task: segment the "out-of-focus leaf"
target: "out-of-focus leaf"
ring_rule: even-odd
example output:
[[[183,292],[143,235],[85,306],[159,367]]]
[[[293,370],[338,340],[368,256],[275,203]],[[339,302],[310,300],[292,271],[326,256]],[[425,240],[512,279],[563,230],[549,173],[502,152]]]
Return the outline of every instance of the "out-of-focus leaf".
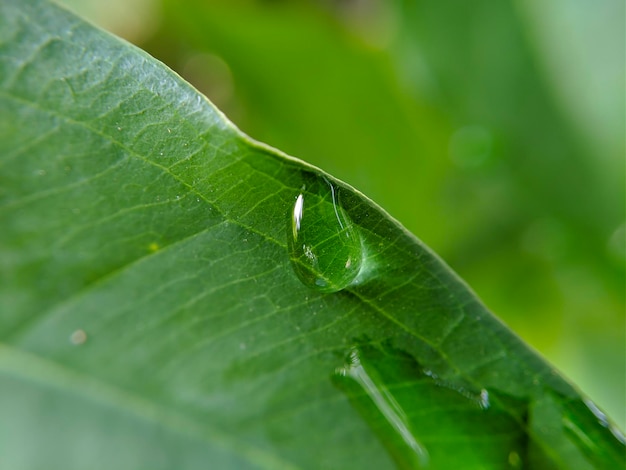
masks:
[[[624,439],[594,406],[497,321],[445,264],[365,196],[316,169],[255,142],[238,131],[212,105],[171,71],[145,54],[48,3],[35,0],[9,0],[0,4],[0,226],[0,468],[206,468],[207,463],[219,468],[375,468],[429,466],[433,468],[496,468],[532,465],[544,468],[615,468],[623,463]]]
[[[623,36],[623,6],[613,1],[573,24],[573,19],[589,6],[574,2],[548,4],[527,0],[517,3],[412,0],[399,2],[400,34],[395,46],[399,67],[410,74],[416,51],[430,81],[428,89],[414,79],[415,93],[447,112],[459,133],[468,128],[481,130],[496,143],[489,156],[506,170],[501,180],[508,188],[508,199],[514,199],[519,225],[509,226],[515,235],[509,237],[518,247],[502,252],[501,261],[487,269],[471,253],[483,253],[485,233],[484,220],[476,221],[475,240],[467,236],[452,259],[456,265],[485,273],[480,292],[495,269],[503,270],[520,249],[543,260],[562,298],[562,326],[555,333],[563,335],[559,354],[564,367],[585,381],[585,389],[599,396],[624,424],[626,396],[626,356],[616,353],[626,342],[626,290],[626,258],[612,252],[617,239],[624,245],[625,191],[623,166],[625,113],[624,106],[624,56],[611,38]],[[578,89],[579,106],[598,122],[613,121],[600,132],[590,126],[582,132],[579,124],[590,120],[571,113],[572,104],[562,106],[563,99],[573,100],[572,89]],[[508,303],[505,296],[515,296],[516,284],[533,296],[533,273],[526,272],[491,302],[496,309]],[[527,322],[529,329],[541,330],[551,309]],[[463,135],[466,163],[471,166],[471,139]],[[593,24],[593,20],[611,13],[618,20]],[[591,54],[592,44],[596,58],[587,57],[574,63],[576,54]],[[472,191],[483,182],[479,178],[465,187],[465,191]],[[576,79],[591,74],[599,77],[593,80]],[[612,378],[611,386],[606,386],[602,377]],[[558,55],[558,50],[565,48],[571,52]],[[579,34],[573,34],[574,24],[578,24]],[[525,305],[518,296],[513,303]],[[569,20],[569,28],[558,24]],[[585,43],[585,51],[575,45]],[[552,35],[545,30],[553,25]],[[604,68],[592,68],[602,62]],[[589,100],[599,103],[591,107]]]

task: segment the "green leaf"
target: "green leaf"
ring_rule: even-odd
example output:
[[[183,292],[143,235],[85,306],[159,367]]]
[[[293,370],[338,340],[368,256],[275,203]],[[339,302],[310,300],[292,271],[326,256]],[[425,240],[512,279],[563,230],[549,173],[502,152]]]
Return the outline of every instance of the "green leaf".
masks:
[[[234,2],[230,0],[156,0],[164,12],[160,24],[143,47],[175,69],[207,95],[247,133],[305,160],[356,186],[381,205],[451,264],[499,317],[589,394],[624,428],[626,424],[626,355],[616,354],[626,343],[626,266],[624,255],[624,177],[623,173],[624,65],[619,48],[612,47],[621,37],[619,4],[605,9],[562,0],[555,2],[525,1],[521,7],[482,1],[442,8],[435,2],[332,2]],[[551,35],[542,38],[524,10],[531,6]],[[600,127],[602,145],[585,145],[585,134]],[[578,112],[562,104],[563,92],[577,103]],[[595,125],[575,126],[579,112]]]
[[[0,4],[0,383],[0,468],[377,468],[428,466],[432,468],[617,468],[624,463],[624,439],[604,415],[494,318],[445,264],[365,196],[316,169],[251,140],[236,129],[211,104],[161,63],[51,4],[34,0],[9,0]]]

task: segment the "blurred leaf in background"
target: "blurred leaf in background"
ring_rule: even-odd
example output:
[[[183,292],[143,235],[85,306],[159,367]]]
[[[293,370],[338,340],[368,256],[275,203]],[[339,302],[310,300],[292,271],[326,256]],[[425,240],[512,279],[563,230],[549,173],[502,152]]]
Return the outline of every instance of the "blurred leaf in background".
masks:
[[[616,0],[602,2],[520,0],[516,2],[410,1],[266,1],[136,0],[75,2],[68,4],[104,27],[131,40],[182,74],[250,135],[319,166],[364,191],[445,258],[504,321],[551,360],[599,404],[620,424],[626,428],[625,282],[624,133],[624,3]],[[125,14],[103,14],[123,10]]]

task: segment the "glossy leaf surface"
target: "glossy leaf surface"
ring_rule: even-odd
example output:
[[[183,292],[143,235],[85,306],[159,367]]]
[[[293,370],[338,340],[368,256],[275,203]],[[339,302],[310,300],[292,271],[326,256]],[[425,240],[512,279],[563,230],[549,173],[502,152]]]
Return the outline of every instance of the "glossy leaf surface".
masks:
[[[412,468],[418,466],[434,468],[522,468],[614,468],[623,463],[624,443],[605,418],[489,313],[443,262],[366,197],[318,170],[257,143],[240,133],[206,100],[161,63],[46,2],[9,0],[0,6],[0,348],[0,468],[206,468],[208,462],[217,468]],[[305,227],[310,247],[338,245],[339,261],[359,255],[360,270],[355,277],[320,273],[335,286],[330,293],[306,286],[295,273],[288,238],[293,230],[292,212],[305,187],[314,202],[313,228]],[[315,231],[314,226],[332,227],[340,221],[346,228]],[[330,183],[340,197],[327,197]],[[307,223],[305,200],[301,224]]]
[[[615,44],[622,43],[624,3],[612,0],[602,10],[581,2],[522,0],[521,5],[431,1],[281,2],[214,0],[155,0],[165,11],[150,40],[139,43],[204,92],[248,134],[301,158],[354,185],[386,209],[449,263],[517,334],[543,354],[604,408],[623,429],[626,425],[626,355],[616,354],[626,343],[626,256],[623,154],[625,56]]]

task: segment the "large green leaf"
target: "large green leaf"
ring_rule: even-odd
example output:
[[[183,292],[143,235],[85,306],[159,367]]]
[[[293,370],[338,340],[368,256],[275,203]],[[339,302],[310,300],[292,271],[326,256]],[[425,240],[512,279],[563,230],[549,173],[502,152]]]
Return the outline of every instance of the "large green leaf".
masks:
[[[429,466],[433,468],[617,468],[624,462],[624,439],[599,411],[500,324],[443,262],[363,195],[316,169],[256,143],[235,129],[212,105],[159,62],[52,5],[38,1],[7,0],[0,5],[0,427],[0,468],[300,468],[373,468]]]
[[[560,0],[556,2],[521,1],[523,5],[429,1],[391,2],[281,2],[214,0],[155,0],[165,11],[152,39],[141,45],[208,94],[221,109],[249,134],[308,161],[359,187],[447,260],[505,322],[569,376],[622,426],[626,426],[626,355],[614,353],[623,350],[626,338],[626,309],[624,241],[623,103],[624,63],[620,49],[613,46],[621,36],[619,10]],[[558,94],[567,90],[577,105],[610,103],[606,111],[579,109],[594,126],[573,127],[574,116],[559,106]],[[532,3],[550,35],[542,42],[523,9]],[[546,65],[560,73],[547,78],[539,52],[559,49]],[[587,130],[602,128],[602,145],[585,145]],[[555,19],[568,26],[569,33],[554,27]],[[583,86],[572,94],[572,80]],[[609,23],[598,16],[617,19]]]

